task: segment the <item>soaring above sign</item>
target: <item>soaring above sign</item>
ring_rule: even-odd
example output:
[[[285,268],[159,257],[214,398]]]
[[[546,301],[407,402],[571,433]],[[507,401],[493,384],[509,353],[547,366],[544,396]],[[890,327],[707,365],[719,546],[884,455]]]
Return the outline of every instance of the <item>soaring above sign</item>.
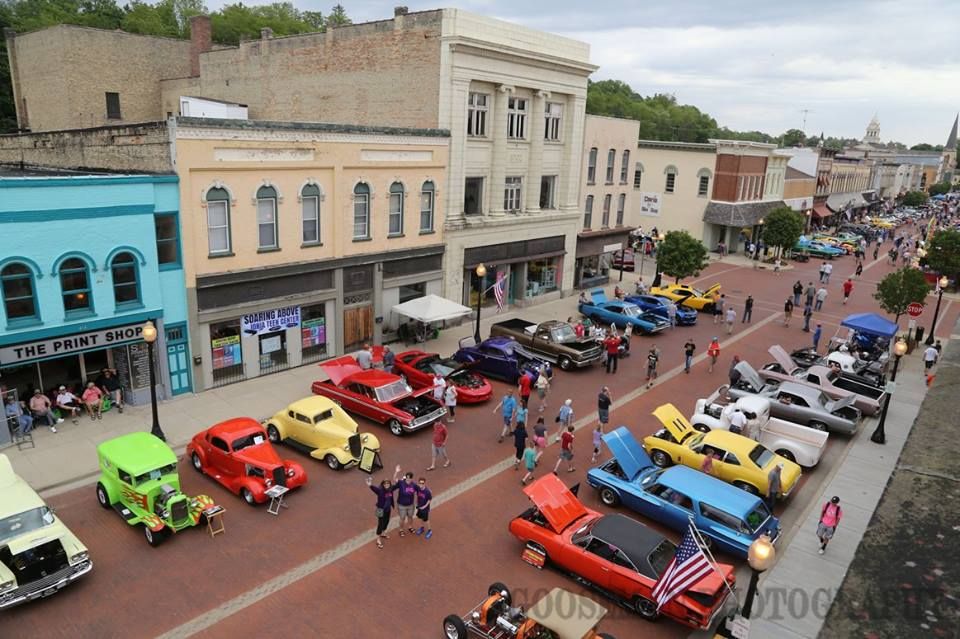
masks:
[[[242,332],[247,335],[259,335],[292,328],[298,328],[300,324],[300,306],[290,306],[249,314],[242,316]]]

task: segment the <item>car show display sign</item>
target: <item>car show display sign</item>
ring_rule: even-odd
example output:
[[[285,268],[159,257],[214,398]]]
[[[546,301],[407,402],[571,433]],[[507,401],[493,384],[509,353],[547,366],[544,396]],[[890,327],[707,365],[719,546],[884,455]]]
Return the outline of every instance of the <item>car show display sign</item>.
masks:
[[[361,471],[371,474],[376,471],[383,468],[379,453],[380,452],[369,448],[364,448],[361,454],[358,466]]]
[[[300,324],[300,306],[290,306],[243,315],[241,319],[241,329],[243,334],[253,336],[293,328],[298,328]]]

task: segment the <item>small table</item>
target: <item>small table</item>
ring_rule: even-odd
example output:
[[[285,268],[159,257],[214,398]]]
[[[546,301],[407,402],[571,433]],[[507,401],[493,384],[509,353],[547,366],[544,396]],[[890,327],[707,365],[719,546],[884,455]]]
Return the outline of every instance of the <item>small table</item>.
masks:
[[[225,532],[225,527],[222,518],[223,515],[226,511],[224,507],[218,505],[214,505],[204,510],[202,514],[206,517],[208,531],[212,539],[217,535]]]
[[[288,508],[287,504],[284,503],[284,496],[289,490],[286,486],[276,485],[266,490],[264,494],[269,497],[271,501],[269,506],[267,512],[273,515],[279,515],[280,508]]]

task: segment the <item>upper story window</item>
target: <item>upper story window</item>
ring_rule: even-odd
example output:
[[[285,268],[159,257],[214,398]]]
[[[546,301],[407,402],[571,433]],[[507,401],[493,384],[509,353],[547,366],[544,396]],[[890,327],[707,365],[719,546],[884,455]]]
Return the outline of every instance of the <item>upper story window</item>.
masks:
[[[541,177],[541,185],[539,201],[539,209],[556,209],[555,196],[557,180],[557,176],[548,176],[546,175]]]
[[[620,184],[627,184],[628,180],[629,165],[630,159],[630,150],[628,149],[623,151],[622,155],[622,159],[620,173]]]
[[[154,215],[158,265],[180,265],[178,217],[176,213],[159,213]]]
[[[594,199],[594,195],[588,195],[586,199],[584,214],[584,229],[590,229],[592,224],[592,216]]]
[[[226,189],[220,188],[211,188],[206,195],[207,207],[208,247],[210,255],[230,254],[232,247],[231,234],[230,196]]]
[[[420,233],[432,232],[434,228],[435,187],[433,181],[427,181],[422,184],[420,198]]]
[[[88,264],[80,258],[69,258],[62,263],[59,269],[59,276],[64,309],[66,315],[88,312],[92,310],[92,304]]]
[[[614,176],[616,153],[616,149],[609,149],[607,158],[606,177],[606,184],[612,184],[614,180]]]
[[[598,149],[595,147],[590,149],[588,157],[587,174],[587,184],[595,184],[596,176],[596,169]]]
[[[484,177],[466,177],[464,184],[464,215],[480,215],[483,211],[483,193]]]
[[[545,107],[545,130],[544,139],[548,141],[560,141],[560,133],[562,110],[562,104],[558,103],[547,103]]]
[[[140,303],[140,292],[137,274],[137,266],[136,259],[131,252],[119,252],[112,260],[110,265],[113,282],[114,296],[115,302],[118,307],[122,305],[132,305]]]
[[[624,221],[625,207],[625,202],[626,194],[621,193],[618,198],[617,212],[616,217],[616,226],[623,226]]]
[[[488,94],[470,92],[468,98],[467,136],[479,137],[486,136],[486,126],[489,98]]]
[[[611,194],[606,194],[604,198],[602,216],[602,221],[601,225],[603,229],[609,227],[610,210],[611,206],[612,196]]]
[[[527,113],[527,98],[508,97],[507,132],[507,137],[511,139],[524,139]]]
[[[356,240],[370,239],[370,187],[365,183],[359,183],[354,187],[353,204],[354,209],[353,216],[353,239]]]
[[[403,185],[399,182],[394,182],[390,188],[389,204],[388,227],[388,236],[397,236],[403,234],[404,200],[405,193]]]
[[[39,319],[39,313],[36,301],[33,273],[27,265],[19,262],[7,264],[0,272],[0,284],[2,284],[2,294],[7,322],[17,320],[32,320]]]
[[[641,186],[643,172],[643,168],[640,163],[636,163],[635,167],[633,187],[636,190],[640,190]]]
[[[700,197],[706,197],[709,193],[711,175],[709,169],[701,169],[698,174],[698,190],[697,195]]]
[[[302,244],[307,245],[315,245],[320,244],[321,240],[320,229],[320,205],[321,193],[318,185],[314,184],[306,184],[301,191]]]
[[[275,188],[268,186],[263,186],[256,192],[257,208],[258,242],[258,250],[279,248],[278,243],[277,204],[277,193]]]
[[[113,92],[105,92],[106,108],[107,119],[122,119],[119,93]]]
[[[665,183],[665,193],[672,193],[675,191],[676,181],[676,177],[677,175],[676,170],[669,166],[666,172]]]
[[[522,209],[521,202],[522,178],[517,176],[512,177],[507,177],[505,181],[504,202],[504,210],[517,212]]]

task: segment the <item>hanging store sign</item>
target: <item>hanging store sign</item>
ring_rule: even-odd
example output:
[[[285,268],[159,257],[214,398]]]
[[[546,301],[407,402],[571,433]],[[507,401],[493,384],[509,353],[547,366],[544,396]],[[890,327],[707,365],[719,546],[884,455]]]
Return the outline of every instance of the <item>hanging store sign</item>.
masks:
[[[91,350],[95,350],[142,339],[143,324],[137,324],[106,329],[67,336],[29,342],[0,348],[0,365],[8,366],[35,360],[57,357]]]
[[[290,306],[249,314],[242,316],[242,333],[251,336],[274,332],[291,328],[298,328],[300,324],[300,306]]]

